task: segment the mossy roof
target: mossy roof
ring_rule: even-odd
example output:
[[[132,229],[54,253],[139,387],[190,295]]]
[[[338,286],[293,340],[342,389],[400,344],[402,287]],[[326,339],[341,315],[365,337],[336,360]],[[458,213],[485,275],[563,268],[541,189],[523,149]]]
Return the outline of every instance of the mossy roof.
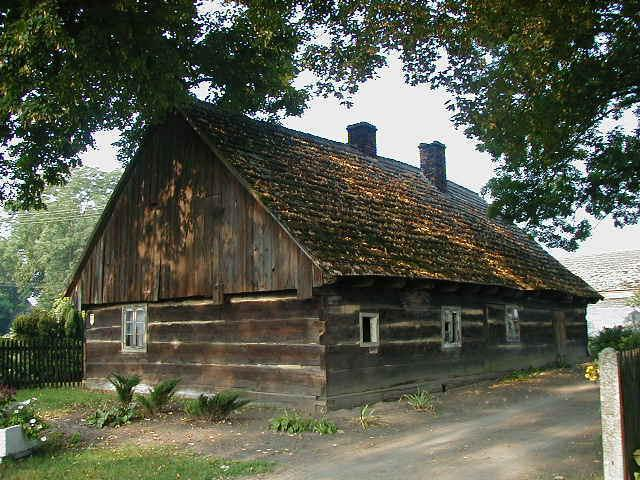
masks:
[[[501,286],[523,290],[557,291],[585,298],[597,298],[598,294],[582,280],[568,270],[525,233],[514,225],[487,216],[487,204],[474,192],[449,181],[447,194],[442,193],[413,166],[383,157],[368,157],[349,145],[324,139],[239,115],[225,113],[208,104],[200,103],[185,113],[186,118],[208,143],[237,173],[253,192],[311,256],[328,277],[371,275],[428,279]]]

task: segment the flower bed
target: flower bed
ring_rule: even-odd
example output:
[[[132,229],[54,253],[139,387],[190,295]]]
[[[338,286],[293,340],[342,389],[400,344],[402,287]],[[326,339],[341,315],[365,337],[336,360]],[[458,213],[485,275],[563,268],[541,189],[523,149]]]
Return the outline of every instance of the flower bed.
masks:
[[[34,407],[35,397],[21,402],[15,402],[15,390],[5,386],[0,386],[0,462],[6,456],[19,457],[27,455],[42,442],[46,441],[45,433],[47,426],[36,413]]]

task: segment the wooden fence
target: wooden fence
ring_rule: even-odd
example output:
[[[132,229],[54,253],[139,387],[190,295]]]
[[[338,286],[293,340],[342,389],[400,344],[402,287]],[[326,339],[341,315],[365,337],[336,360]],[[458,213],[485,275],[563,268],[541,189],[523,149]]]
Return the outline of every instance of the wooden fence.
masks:
[[[600,374],[600,386],[604,467],[605,480],[634,480],[634,474],[640,472],[640,468],[635,461],[633,455],[634,451],[640,449],[640,349],[617,352],[612,349],[608,348],[602,351],[599,358]]]
[[[72,385],[81,382],[83,375],[83,340],[62,338],[48,338],[33,340],[20,340],[0,338],[0,384],[10,385],[15,388]]]

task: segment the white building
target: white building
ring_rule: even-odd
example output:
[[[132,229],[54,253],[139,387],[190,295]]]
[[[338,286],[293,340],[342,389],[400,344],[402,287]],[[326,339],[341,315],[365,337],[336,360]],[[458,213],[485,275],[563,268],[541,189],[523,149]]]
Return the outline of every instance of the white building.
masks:
[[[594,255],[567,257],[559,259],[568,269],[583,279],[601,294],[605,298],[597,303],[588,306],[587,317],[589,335],[593,335],[605,327],[612,327],[618,325],[634,325],[640,327],[640,307],[632,307],[628,305],[629,298],[640,289],[640,250],[629,250]]]

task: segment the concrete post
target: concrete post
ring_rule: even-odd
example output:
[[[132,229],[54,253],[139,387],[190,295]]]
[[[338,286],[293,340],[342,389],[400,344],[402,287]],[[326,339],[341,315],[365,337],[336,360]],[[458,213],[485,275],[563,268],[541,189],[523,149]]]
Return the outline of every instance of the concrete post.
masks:
[[[604,480],[620,480],[625,478],[623,434],[623,421],[618,356],[616,351],[611,348],[606,348],[599,354],[600,390],[602,431],[603,453]]]

